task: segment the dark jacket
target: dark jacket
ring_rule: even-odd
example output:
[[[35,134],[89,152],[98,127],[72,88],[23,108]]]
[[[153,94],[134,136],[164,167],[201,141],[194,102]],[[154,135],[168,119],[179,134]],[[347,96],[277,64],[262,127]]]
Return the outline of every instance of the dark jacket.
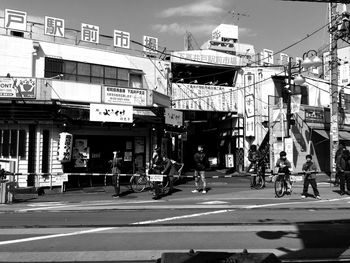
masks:
[[[112,174],[117,174],[121,173],[122,166],[123,160],[123,158],[122,157],[115,157],[117,158],[113,158],[112,163]]]
[[[315,164],[311,161],[312,162],[307,162],[303,164],[302,171],[307,172],[316,172],[317,170],[317,168]],[[316,179],[316,174],[314,173],[310,174],[306,174],[305,179]]]
[[[253,151],[249,150],[248,155],[248,160],[252,163],[259,162],[263,161],[263,157],[261,153],[257,150],[258,151]]]
[[[197,171],[204,171],[207,166],[208,163],[206,155],[204,152],[198,152],[194,154],[194,169]]]
[[[346,171],[350,171],[350,157],[345,157],[341,155],[341,156],[338,157],[336,164],[336,170],[339,172]]]

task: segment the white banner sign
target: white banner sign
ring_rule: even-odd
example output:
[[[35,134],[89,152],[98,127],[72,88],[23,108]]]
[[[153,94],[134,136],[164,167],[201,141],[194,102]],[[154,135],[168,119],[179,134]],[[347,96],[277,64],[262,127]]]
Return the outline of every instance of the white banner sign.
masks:
[[[5,9],[5,28],[17,30],[22,31],[26,31],[27,19],[27,13],[22,11],[7,9]]]
[[[141,106],[147,106],[147,91],[142,89],[123,88],[119,87],[115,87],[103,86],[103,94],[102,99],[104,103],[109,103],[126,105]]]
[[[191,50],[187,51],[173,52],[172,51],[171,62],[175,63],[198,64],[205,64],[209,63],[225,65],[232,66],[242,65],[242,59],[237,56],[226,54],[224,53],[211,50]]]
[[[122,105],[100,104],[90,104],[90,121],[107,122],[129,123],[133,123],[133,108],[132,106]]]
[[[237,104],[238,98],[237,91],[233,87],[221,86],[206,85],[188,84],[180,84],[176,83],[172,84],[174,108],[180,110],[197,110],[214,111],[235,112],[239,110]]]
[[[292,114],[297,113],[300,111],[301,100],[301,96],[303,95],[299,94],[297,95],[291,95],[291,112]]]
[[[35,98],[36,88],[36,79],[34,78],[0,78],[0,98],[27,98],[25,99],[31,98]]]
[[[175,126],[182,126],[183,124],[183,113],[179,111],[174,110],[169,108],[165,108],[165,124],[167,124]]]

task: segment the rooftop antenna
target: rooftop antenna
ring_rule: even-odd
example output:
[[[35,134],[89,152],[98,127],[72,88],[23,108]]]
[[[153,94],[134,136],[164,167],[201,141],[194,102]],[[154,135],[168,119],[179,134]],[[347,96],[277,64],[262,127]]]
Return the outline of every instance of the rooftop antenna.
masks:
[[[228,13],[232,15],[232,17],[237,19],[238,22],[240,19],[240,17],[250,17],[248,14],[236,12],[235,10],[230,10]]]

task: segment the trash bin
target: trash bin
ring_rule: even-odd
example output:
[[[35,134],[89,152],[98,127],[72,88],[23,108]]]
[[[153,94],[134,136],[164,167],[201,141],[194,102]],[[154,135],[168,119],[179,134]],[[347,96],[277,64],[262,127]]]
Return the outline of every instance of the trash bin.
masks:
[[[12,195],[11,189],[13,185],[13,182],[9,182],[8,180],[3,180],[1,181],[0,182],[0,204],[2,204],[11,203],[13,198],[13,193]]]

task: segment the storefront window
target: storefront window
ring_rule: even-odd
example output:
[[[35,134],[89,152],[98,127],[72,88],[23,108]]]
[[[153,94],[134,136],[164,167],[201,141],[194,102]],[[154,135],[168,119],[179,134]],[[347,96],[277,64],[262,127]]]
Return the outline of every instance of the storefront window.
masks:
[[[0,156],[1,156],[5,158],[15,158],[20,155],[21,159],[26,158],[26,131],[24,130],[0,130]]]

